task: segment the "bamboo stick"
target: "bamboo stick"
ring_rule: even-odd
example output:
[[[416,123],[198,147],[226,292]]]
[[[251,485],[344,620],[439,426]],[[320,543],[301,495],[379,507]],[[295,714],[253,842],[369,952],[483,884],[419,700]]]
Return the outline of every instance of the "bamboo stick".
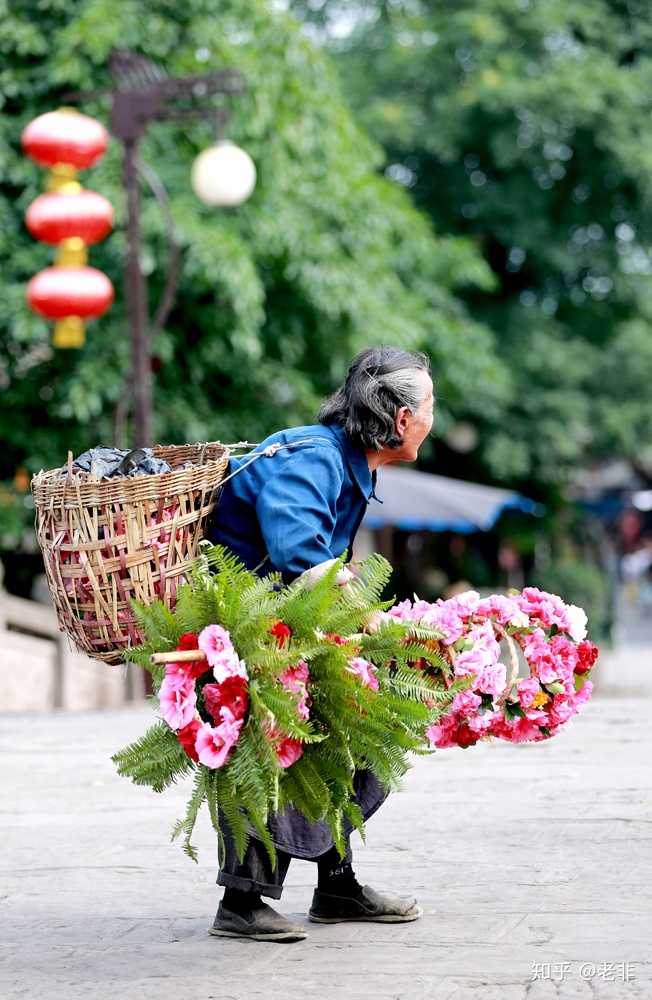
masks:
[[[159,652],[150,655],[150,661],[152,664],[173,663],[180,663],[206,660],[206,655],[201,649],[190,650]]]

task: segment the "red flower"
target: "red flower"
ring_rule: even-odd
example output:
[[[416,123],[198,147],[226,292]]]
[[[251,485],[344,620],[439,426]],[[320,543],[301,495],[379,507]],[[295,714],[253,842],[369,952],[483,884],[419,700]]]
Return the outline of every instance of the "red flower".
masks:
[[[582,674],[588,672],[593,666],[597,659],[599,651],[597,646],[589,640],[584,640],[577,645],[578,662],[573,671],[577,674]]]
[[[471,730],[469,726],[465,723],[461,723],[457,728],[454,734],[453,738],[460,747],[465,748],[473,745],[479,740],[479,735]]]
[[[283,648],[292,635],[292,631],[286,624],[279,620],[270,630],[271,634],[276,637],[278,647]]]
[[[200,719],[193,719],[190,723],[178,731],[177,737],[184,750],[189,757],[195,761],[198,761],[198,755],[195,749],[195,741],[197,732],[201,725]]]
[[[346,645],[348,640],[340,635],[333,633],[325,633],[325,637],[329,640],[340,646]]]
[[[191,632],[183,634],[179,639],[176,649],[180,651],[185,651],[197,649],[199,648],[198,641],[198,635]]]
[[[220,709],[225,706],[230,709],[236,720],[243,719],[247,711],[249,702],[247,690],[247,680],[239,676],[229,676],[220,684],[208,684],[203,687],[202,692],[206,709],[217,723],[221,722]]]
[[[185,662],[175,665],[176,669],[183,672],[193,679],[200,677],[209,670],[209,666],[204,657],[198,660]],[[179,639],[176,649],[179,651],[189,651],[198,649],[198,637],[196,633],[189,632],[183,634]]]

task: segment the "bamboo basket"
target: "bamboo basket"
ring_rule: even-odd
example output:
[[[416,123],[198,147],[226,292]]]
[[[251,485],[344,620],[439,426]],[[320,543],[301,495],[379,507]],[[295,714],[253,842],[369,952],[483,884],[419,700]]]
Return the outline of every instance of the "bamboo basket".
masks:
[[[91,657],[112,665],[123,661],[126,649],[142,642],[129,599],[147,604],[160,597],[169,609],[175,605],[177,589],[195,557],[207,517],[213,510],[229,461],[229,447],[218,442],[152,448],[154,456],[169,463],[173,471],[154,475],[125,476],[102,480],[73,467],[70,452],[67,466],[37,473],[31,484],[36,509],[35,526],[44,560],[46,575],[61,631],[66,632],[77,647]],[[175,468],[189,461],[194,464],[184,470]]]

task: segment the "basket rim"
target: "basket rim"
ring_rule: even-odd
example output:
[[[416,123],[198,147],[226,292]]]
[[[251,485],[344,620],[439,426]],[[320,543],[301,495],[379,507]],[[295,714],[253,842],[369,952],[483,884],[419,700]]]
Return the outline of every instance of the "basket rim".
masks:
[[[216,472],[227,464],[230,456],[230,447],[219,441],[211,441],[177,445],[152,445],[152,453],[163,452],[169,457],[171,452],[193,450],[200,455],[203,449],[219,447],[220,452],[217,456],[206,457],[202,463],[183,469],[173,468],[169,471],[139,476],[119,476],[100,478],[88,478],[90,474],[78,468],[72,477],[65,475],[72,469],[72,462],[47,470],[42,469],[31,478],[30,487],[37,503],[36,493],[45,490],[77,495],[95,494],[99,491],[142,488],[146,484],[152,489],[160,490],[168,486],[174,486],[174,492],[181,492],[183,482],[192,483]]]

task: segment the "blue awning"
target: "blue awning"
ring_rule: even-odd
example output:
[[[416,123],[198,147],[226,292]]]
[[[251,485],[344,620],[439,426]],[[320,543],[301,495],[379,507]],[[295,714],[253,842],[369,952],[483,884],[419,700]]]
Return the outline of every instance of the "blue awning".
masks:
[[[401,530],[451,531],[465,533],[490,530],[505,510],[514,509],[538,516],[543,514],[544,506],[512,491],[417,471],[400,466],[392,467],[382,466],[377,473],[376,494],[382,505],[371,499],[361,526],[372,530],[390,525]]]

